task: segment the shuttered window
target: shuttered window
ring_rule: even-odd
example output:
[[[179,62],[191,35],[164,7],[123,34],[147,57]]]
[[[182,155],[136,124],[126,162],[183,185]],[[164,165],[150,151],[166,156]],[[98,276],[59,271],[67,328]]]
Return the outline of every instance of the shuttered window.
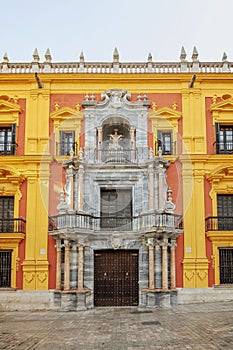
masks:
[[[158,150],[160,149],[162,150],[162,154],[167,155],[165,154],[171,155],[172,153],[172,135],[170,131],[158,131]]]
[[[14,232],[14,197],[12,196],[4,196],[0,197],[0,232]]]
[[[73,131],[61,131],[60,134],[60,155],[69,155],[71,150],[75,151],[74,146],[75,148],[75,132]]]
[[[219,154],[229,154],[233,153],[233,126],[231,125],[225,126],[227,125],[221,125],[218,123],[215,124],[216,136],[216,153]]]
[[[0,127],[0,155],[13,155],[15,154],[16,146],[16,124],[12,124],[12,126]]]

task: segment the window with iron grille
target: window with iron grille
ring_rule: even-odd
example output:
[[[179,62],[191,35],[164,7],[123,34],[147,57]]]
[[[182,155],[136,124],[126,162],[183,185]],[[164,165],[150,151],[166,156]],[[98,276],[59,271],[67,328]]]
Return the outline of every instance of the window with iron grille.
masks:
[[[219,255],[220,273],[220,284],[233,284],[233,247],[220,247],[219,250]]]
[[[218,123],[215,124],[216,132],[216,153],[219,154],[229,154],[233,153],[233,125],[221,125]]]
[[[0,250],[0,288],[10,288],[11,286],[11,268],[12,254],[12,250]]]
[[[0,232],[4,233],[5,232],[14,232],[14,197],[12,196],[1,196],[0,199]]]
[[[16,124],[12,124],[12,126],[10,126],[0,127],[0,155],[13,155],[15,154],[16,146]]]

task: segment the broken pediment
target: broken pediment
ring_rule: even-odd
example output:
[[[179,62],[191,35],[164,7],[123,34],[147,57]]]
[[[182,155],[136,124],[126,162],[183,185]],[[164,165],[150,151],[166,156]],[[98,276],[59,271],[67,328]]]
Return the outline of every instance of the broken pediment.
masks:
[[[82,102],[82,106],[85,108],[98,108],[102,109],[107,107],[113,110],[118,110],[127,107],[128,109],[135,108],[149,107],[151,103],[147,100],[147,98],[146,94],[142,95],[141,97],[140,93],[137,98],[137,101],[132,102],[130,101],[131,97],[131,94],[125,90],[119,89],[111,89],[107,90],[101,94],[101,100],[103,100],[99,102],[95,100],[95,96],[93,94],[89,96],[88,93],[85,97],[85,101]]]

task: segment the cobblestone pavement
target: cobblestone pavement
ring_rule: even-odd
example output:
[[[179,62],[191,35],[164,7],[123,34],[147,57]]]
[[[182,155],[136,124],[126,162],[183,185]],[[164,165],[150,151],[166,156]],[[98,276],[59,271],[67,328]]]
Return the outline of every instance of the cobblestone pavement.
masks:
[[[68,349],[95,350],[105,349],[110,350],[130,350],[134,349],[141,350],[159,349],[174,350],[214,350],[233,349],[233,301],[223,303],[196,304],[163,309],[117,308],[96,308],[92,310],[75,312],[0,312],[0,349],[34,350],[64,350]]]

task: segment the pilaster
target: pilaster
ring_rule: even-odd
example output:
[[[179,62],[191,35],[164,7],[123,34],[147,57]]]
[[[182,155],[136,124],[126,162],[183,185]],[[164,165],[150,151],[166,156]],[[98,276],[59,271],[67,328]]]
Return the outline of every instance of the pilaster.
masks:
[[[197,163],[193,165],[191,170],[191,164],[183,163],[183,182],[184,204],[184,249],[183,270],[184,288],[201,288],[208,287],[208,267],[209,263],[206,257],[205,218],[204,195],[204,163]],[[189,190],[192,186],[192,191]],[[190,198],[186,195],[189,194]]]

